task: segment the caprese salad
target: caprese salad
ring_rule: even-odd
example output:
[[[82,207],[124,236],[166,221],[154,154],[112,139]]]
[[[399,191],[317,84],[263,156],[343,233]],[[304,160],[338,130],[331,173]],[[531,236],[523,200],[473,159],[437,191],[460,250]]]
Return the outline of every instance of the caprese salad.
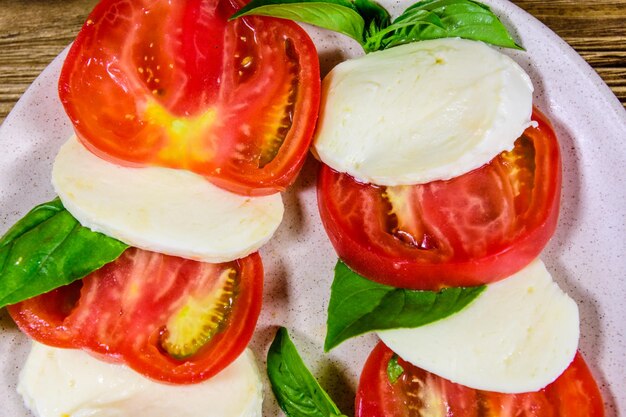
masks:
[[[256,250],[272,236],[284,214],[279,192],[292,183],[307,154],[318,111],[319,77],[315,48],[301,29],[282,20],[246,16],[255,13],[291,18],[295,14],[279,2],[253,2],[228,21],[242,4],[216,1],[177,2],[104,0],[91,14],[67,58],[60,80],[60,96],[77,132],[57,155],[52,177],[59,199],[36,208],[0,240],[0,269],[7,284],[2,298],[21,329],[50,348],[35,343],[19,385],[28,405],[41,416],[119,409],[123,416],[147,409],[151,415],[259,415],[261,398],[258,374],[249,353],[243,354],[261,307],[262,265]],[[317,188],[323,222],[340,257],[329,310],[327,349],[363,332],[378,331],[385,344],[375,348],[363,371],[356,404],[357,416],[444,415],[560,415],[602,416],[602,402],[592,377],[577,351],[578,313],[575,303],[557,287],[537,257],[557,226],[561,174],[558,145],[547,120],[532,108],[532,83],[516,63],[483,43],[518,47],[487,7],[471,1],[429,0],[417,3],[392,22],[386,11],[372,2],[287,2],[304,22],[319,24],[353,36],[369,54],[340,65],[323,81],[321,113],[312,150],[323,163]],[[301,366],[281,331],[267,362],[280,404],[290,416],[341,414]],[[281,392],[293,393],[307,404],[294,410]],[[222,404],[210,414],[190,398]],[[277,367],[284,373],[298,368],[293,379],[272,378]],[[149,408],[161,397],[178,398],[158,410]],[[157,381],[186,385],[166,386],[138,377],[125,365]],[[92,383],[94,374],[103,375],[106,387]],[[55,348],[85,349],[109,364],[79,351]],[[301,382],[306,395],[289,385]],[[240,389],[250,394],[232,399]]]
[[[236,16],[265,15],[291,18],[347,34],[361,44],[367,55],[338,64],[323,80],[321,111],[312,149],[322,165],[318,182],[318,200],[322,221],[339,258],[328,311],[326,350],[364,332],[377,331],[383,343],[372,354],[362,375],[355,410],[359,417],[386,416],[536,415],[569,416],[603,416],[603,405],[597,386],[578,352],[579,320],[577,304],[558,287],[540,260],[536,259],[556,228],[560,198],[561,163],[558,143],[548,120],[532,106],[533,87],[529,76],[511,59],[486,44],[519,48],[487,6],[472,1],[426,0],[412,5],[393,21],[383,8],[365,1],[251,1]],[[289,368],[302,368],[292,353],[282,355],[286,333],[281,332],[274,346],[273,388],[288,416],[317,415],[304,412],[303,392],[317,391],[309,384],[289,385]],[[328,399],[312,394],[306,398],[315,410],[332,409],[318,415],[337,415],[337,408]]]
[[[34,208],[0,239],[0,298],[21,330],[35,341],[17,387],[29,408],[39,417],[99,415],[261,416],[263,386],[252,354],[246,350],[261,310],[264,268],[257,250],[268,241],[280,223],[284,210],[280,193],[293,182],[308,153],[319,106],[320,79],[316,49],[307,34],[296,24],[276,19],[252,17],[231,22],[227,19],[243,4],[211,0],[173,2],[104,0],[94,9],[67,55],[59,82],[59,95],[76,133],[60,150],[53,164],[52,183],[59,198]]]

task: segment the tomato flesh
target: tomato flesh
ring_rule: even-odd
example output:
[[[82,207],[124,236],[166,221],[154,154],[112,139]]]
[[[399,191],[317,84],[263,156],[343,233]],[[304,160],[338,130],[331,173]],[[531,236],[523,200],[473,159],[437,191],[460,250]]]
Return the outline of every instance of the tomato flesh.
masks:
[[[318,182],[318,203],[323,224],[339,256],[350,268],[366,277],[392,286],[435,291],[446,286],[473,286],[493,282],[506,277],[521,269],[539,254],[555,230],[559,211],[561,180],[561,163],[558,143],[547,119],[535,109],[533,118],[539,126],[528,128],[516,142],[513,151],[503,153],[481,168],[447,181],[437,181],[421,185],[386,187],[360,183],[348,175],[339,173],[326,166],[322,166]]]
[[[360,379],[356,400],[356,417],[561,417],[604,417],[603,401],[596,383],[581,355],[577,354],[574,360],[559,378],[540,391],[520,394],[506,394],[477,390],[459,385],[416,367],[398,358],[398,363],[405,370],[395,383],[391,383],[387,373],[388,362],[396,355],[381,342],[374,349],[367,360]]]
[[[320,88],[319,66],[315,47],[304,31],[293,22],[263,17],[250,17],[227,21],[241,4],[224,0],[139,1],[104,0],[94,9],[73,45],[64,64],[59,83],[60,98],[81,141],[95,154],[120,165],[137,166],[162,166],[189,170],[205,176],[216,185],[240,194],[263,195],[280,191],[293,182],[306,158],[318,113]]]
[[[80,281],[9,307],[9,312],[22,331],[41,343],[57,347],[85,349],[115,361],[120,361],[146,376],[161,381],[182,384],[199,382],[216,374],[240,355],[251,338],[260,312],[263,281],[263,269],[259,254],[254,254],[239,260],[221,264],[209,264],[132,248],[128,250],[117,260],[92,273]]]

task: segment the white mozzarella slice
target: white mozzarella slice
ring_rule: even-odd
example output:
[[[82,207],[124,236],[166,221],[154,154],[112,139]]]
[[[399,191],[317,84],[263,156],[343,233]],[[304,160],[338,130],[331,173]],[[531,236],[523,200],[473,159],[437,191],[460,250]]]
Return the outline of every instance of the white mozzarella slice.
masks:
[[[261,417],[263,388],[260,376],[253,354],[248,349],[235,361],[213,378],[198,384],[186,385],[166,385],[147,379],[123,365],[102,362],[79,350],[53,348],[35,342],[20,376],[18,391],[23,397],[26,405],[39,417],[120,417],[139,416],[162,417]]]
[[[576,303],[559,288],[540,260],[535,260],[523,270],[504,280],[490,285],[479,297],[459,313],[420,328],[391,330],[379,332],[379,336],[385,344],[405,360],[421,368],[457,383],[476,389],[507,393],[518,393],[536,391],[551,383],[564,371],[574,358],[577,348],[579,336],[579,315]]]
[[[52,175],[52,183],[67,210],[84,226],[120,240],[134,247],[206,262],[225,262],[243,257],[257,250],[270,239],[282,220],[284,208],[280,194],[261,197],[249,197],[237,195],[218,188],[202,177],[187,171],[156,167],[138,168],[123,167],[100,159],[87,150],[74,136],[61,149],[55,160]]]
[[[340,172],[346,172],[360,181],[382,185],[419,184],[459,176],[483,165],[503,151],[512,149],[515,141],[531,123],[533,85],[529,77],[513,60],[481,42],[458,39],[439,39],[412,43],[369,54],[337,65],[325,78],[322,85],[322,107],[313,149],[321,161]]]

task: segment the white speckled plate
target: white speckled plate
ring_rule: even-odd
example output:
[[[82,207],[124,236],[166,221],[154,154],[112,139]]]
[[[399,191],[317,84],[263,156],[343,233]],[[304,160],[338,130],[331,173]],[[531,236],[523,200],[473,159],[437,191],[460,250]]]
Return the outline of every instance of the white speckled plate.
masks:
[[[558,230],[542,257],[560,285],[579,303],[581,314],[581,348],[602,390],[608,417],[626,414],[626,208],[626,183],[622,172],[626,160],[626,113],[616,98],[597,75],[570,47],[536,19],[504,0],[489,1],[528,52],[511,54],[529,73],[535,84],[535,105],[550,118],[560,139],[565,167],[562,210]],[[300,179],[284,197],[287,208],[285,221],[272,241],[261,250],[267,270],[264,307],[253,344],[261,365],[276,328],[280,324],[289,328],[305,360],[345,413],[350,414],[361,366],[376,340],[373,336],[349,340],[326,356],[322,352],[329,289],[336,257],[322,229],[318,216],[314,188],[315,162],[309,160]],[[56,83],[63,57],[59,55],[30,87],[0,128],[0,234],[35,205],[53,198],[50,175],[53,156],[72,131],[57,98]],[[18,372],[26,356],[29,343],[8,317],[5,310],[0,311],[0,416],[29,416],[15,390]],[[327,70],[340,61],[360,53],[359,46],[340,35],[311,30],[318,44],[323,70]],[[268,388],[263,415],[274,416],[280,414]],[[396,16],[406,3],[385,1]]]

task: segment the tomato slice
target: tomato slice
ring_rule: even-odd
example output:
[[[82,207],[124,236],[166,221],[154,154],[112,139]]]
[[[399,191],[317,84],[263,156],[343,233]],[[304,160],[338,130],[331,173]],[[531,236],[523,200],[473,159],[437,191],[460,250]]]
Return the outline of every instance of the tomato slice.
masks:
[[[477,390],[454,383],[416,367],[398,358],[398,363],[404,370],[396,382],[391,383],[387,373],[388,364],[395,354],[381,342],[374,349],[367,360],[360,378],[355,405],[355,417],[423,417],[427,416],[466,417],[604,417],[604,410],[602,398],[596,382],[579,352],[574,360],[559,378],[545,388],[537,392],[518,394],[504,394]]]
[[[123,362],[144,375],[156,380],[180,384],[199,382],[213,376],[238,357],[251,339],[261,308],[263,280],[263,268],[259,255],[255,254],[233,262],[218,264],[204,263],[132,248],[128,250],[117,260],[94,272],[80,281],[9,307],[9,312],[22,331],[41,343],[64,348],[82,348],[114,361]]]
[[[410,186],[384,187],[359,183],[347,174],[337,173],[325,165],[321,169],[318,184],[318,202],[323,224],[340,258],[352,269],[370,279],[397,287],[432,290],[448,286],[473,286],[493,282],[511,275],[526,265],[539,254],[555,231],[559,211],[561,180],[561,161],[558,143],[548,120],[536,109],[532,116],[539,126],[527,129],[517,141],[512,151],[502,153],[485,166],[454,179]]]
[[[320,84],[319,65],[315,47],[306,33],[293,22],[263,17],[248,17],[228,22],[228,18],[242,5],[236,0],[191,0],[169,1],[139,0],[103,0],[92,12],[69,52],[62,70],[59,86],[61,100],[81,141],[98,156],[121,165],[134,166],[155,165],[189,170],[207,177],[218,186],[240,194],[263,195],[280,191],[293,182],[306,158],[319,108]]]

